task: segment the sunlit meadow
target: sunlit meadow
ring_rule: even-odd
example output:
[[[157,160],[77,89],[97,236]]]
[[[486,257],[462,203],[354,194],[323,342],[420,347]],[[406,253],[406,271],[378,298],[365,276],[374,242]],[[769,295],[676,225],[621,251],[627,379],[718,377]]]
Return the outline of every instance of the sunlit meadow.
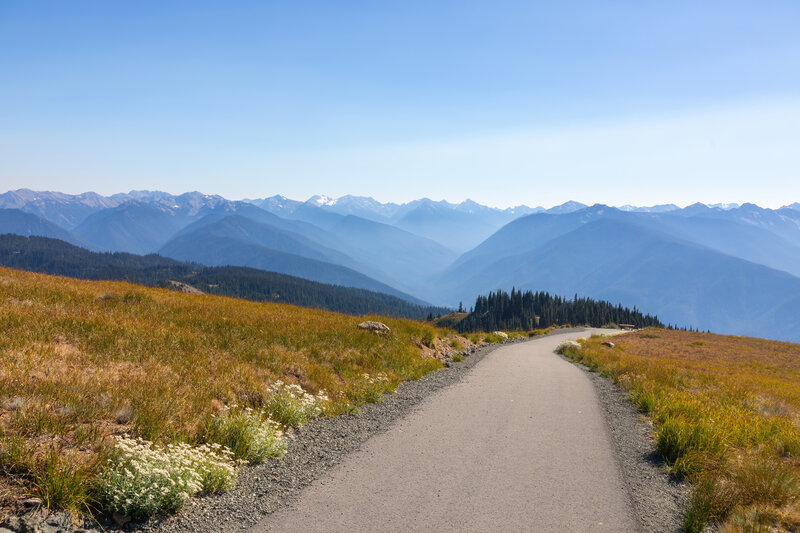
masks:
[[[239,460],[275,460],[283,454],[282,431],[291,426],[306,423],[314,416],[349,413],[360,403],[379,400],[381,393],[393,390],[402,380],[415,379],[443,365],[436,359],[422,354],[423,339],[439,339],[444,343],[470,343],[467,339],[423,323],[375,317],[391,327],[390,335],[380,335],[355,328],[363,318],[289,306],[202,295],[192,295],[116,282],[88,282],[0,269],[0,495],[7,507],[24,494],[36,494],[47,505],[80,513],[99,509],[96,474],[109,466],[109,458],[124,457],[135,447],[155,456],[169,452],[165,446],[183,443],[196,447],[220,443]],[[187,494],[202,492],[193,476],[192,490],[166,495],[164,508],[171,508]],[[108,493],[105,505],[129,512],[124,499]],[[148,442],[120,440],[125,433]],[[217,486],[224,489],[230,484],[223,479]]]
[[[580,345],[564,346],[560,352],[614,379],[654,423],[657,449],[675,475],[692,483],[694,490],[684,517],[686,531],[698,531],[713,523],[723,532],[754,531],[800,531],[800,345],[752,338],[650,329],[614,337],[614,348],[601,345],[603,338],[595,337]]]

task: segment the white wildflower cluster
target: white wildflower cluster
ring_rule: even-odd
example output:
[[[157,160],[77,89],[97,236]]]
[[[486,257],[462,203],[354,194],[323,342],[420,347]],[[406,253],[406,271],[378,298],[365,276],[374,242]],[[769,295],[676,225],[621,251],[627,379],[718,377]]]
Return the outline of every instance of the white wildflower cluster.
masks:
[[[236,476],[236,464],[230,451],[218,444],[204,445],[196,448],[184,443],[159,447],[148,441],[126,437],[118,438],[105,466],[98,475],[96,489],[106,511],[139,517],[149,516],[160,511],[174,511],[181,507],[195,494],[221,491],[233,488]]]
[[[213,417],[209,425],[206,429],[206,439],[223,445],[232,451],[237,458],[253,463],[261,462],[269,458],[280,459],[286,451],[286,440],[280,425],[269,417],[266,411],[259,411],[248,408],[240,409],[235,404]]]
[[[564,355],[568,353],[568,352],[580,350],[581,346],[577,341],[568,340],[560,343],[557,347],[555,351],[559,354]]]
[[[265,410],[270,413],[272,418],[287,427],[291,427],[305,424],[313,418],[322,414],[328,405],[329,397],[322,391],[315,396],[306,392],[298,385],[294,384],[289,385],[278,379],[266,389],[264,402]]]
[[[380,402],[382,399],[382,395],[390,381],[389,377],[385,373],[381,372],[373,376],[363,373],[357,385],[358,394],[361,401],[365,401],[371,403]]]

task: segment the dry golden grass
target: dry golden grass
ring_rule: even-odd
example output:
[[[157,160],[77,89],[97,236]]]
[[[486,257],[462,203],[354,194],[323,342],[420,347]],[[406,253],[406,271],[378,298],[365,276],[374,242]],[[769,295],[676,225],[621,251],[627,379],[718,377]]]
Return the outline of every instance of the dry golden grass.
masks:
[[[614,349],[601,346],[602,337],[587,340],[580,351],[571,353],[571,357],[612,378],[630,393],[632,400],[650,416],[655,426],[657,448],[676,475],[686,477],[694,486],[693,496],[684,518],[687,531],[700,531],[707,523],[716,523],[722,531],[800,531],[800,345],[789,343],[731,336],[649,329],[614,337]]]
[[[402,380],[415,379],[442,366],[438,360],[421,355],[417,347],[422,339],[455,338],[455,334],[419,322],[374,317],[388,324],[393,333],[382,336],[355,328],[362,318],[280,304],[262,303],[141,287],[119,282],[90,282],[0,269],[0,468],[4,481],[0,481],[0,495],[18,492],[11,480],[20,478],[26,488],[42,495],[55,450],[66,469],[84,482],[92,477],[95,459],[110,436],[128,432],[152,441],[196,441],[201,423],[227,403],[260,408],[266,386],[276,379],[298,384],[313,394],[324,389],[332,399],[331,414],[343,412],[364,399],[358,388],[364,374],[387,373],[392,389]],[[53,504],[79,509],[91,495],[67,496]]]

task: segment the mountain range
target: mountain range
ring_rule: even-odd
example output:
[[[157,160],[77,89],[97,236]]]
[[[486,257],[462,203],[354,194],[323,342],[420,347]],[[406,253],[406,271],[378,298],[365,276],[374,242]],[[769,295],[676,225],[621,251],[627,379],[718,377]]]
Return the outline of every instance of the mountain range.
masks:
[[[34,236],[29,237],[3,233],[0,237],[0,265],[21,270],[91,280],[119,280],[143,285],[158,286],[194,293],[203,293],[247,299],[260,302],[268,301],[329,310],[354,315],[375,314],[387,316],[421,319],[431,314],[448,313],[446,308],[423,307],[402,298],[378,292],[314,282],[306,279],[245,267],[212,267],[179,261],[154,254],[143,256],[121,252],[111,253],[92,252],[57,239]]]
[[[496,289],[531,289],[569,296],[575,294],[617,302],[656,315],[664,322],[723,333],[752,335],[785,340],[800,340],[800,203],[769,210],[752,204],[624,206],[619,208],[570,202],[549,209],[521,206],[507,209],[491,208],[470,200],[456,204],[424,198],[399,205],[351,195],[336,199],[317,195],[303,202],[281,196],[237,201],[195,192],[176,195],[155,191],[135,191],[105,197],[91,192],[77,195],[21,190],[0,194],[0,233],[49,236],[94,251],[157,253],[170,258],[213,266],[252,267],[327,283],[381,292],[421,304],[456,305]]]

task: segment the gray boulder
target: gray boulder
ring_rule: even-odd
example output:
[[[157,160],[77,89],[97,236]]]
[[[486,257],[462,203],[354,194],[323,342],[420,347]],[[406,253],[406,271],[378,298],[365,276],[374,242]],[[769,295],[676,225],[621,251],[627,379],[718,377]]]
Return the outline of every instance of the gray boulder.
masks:
[[[387,325],[380,322],[374,321],[365,321],[357,325],[358,329],[366,330],[374,332],[378,334],[386,334],[390,333],[390,329]]]

